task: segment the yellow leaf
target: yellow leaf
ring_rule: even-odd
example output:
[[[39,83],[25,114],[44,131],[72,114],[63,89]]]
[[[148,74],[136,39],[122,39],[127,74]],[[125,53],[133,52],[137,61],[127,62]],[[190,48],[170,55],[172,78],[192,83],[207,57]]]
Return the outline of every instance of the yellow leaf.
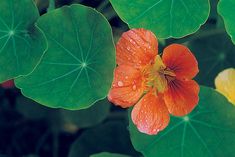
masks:
[[[218,91],[226,97],[231,103],[235,105],[235,70],[234,68],[230,68],[228,69],[227,69],[223,71],[218,74],[215,80],[215,84],[217,91]]]

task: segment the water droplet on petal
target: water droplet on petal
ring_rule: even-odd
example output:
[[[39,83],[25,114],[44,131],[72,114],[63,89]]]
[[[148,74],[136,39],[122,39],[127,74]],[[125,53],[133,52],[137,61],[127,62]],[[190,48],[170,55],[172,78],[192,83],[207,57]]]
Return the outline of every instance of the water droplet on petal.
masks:
[[[136,85],[133,85],[132,89],[135,90],[136,90]]]
[[[122,87],[124,85],[122,81],[118,81],[118,83],[117,83],[119,87]]]
[[[128,79],[128,76],[125,76],[125,79]]]
[[[130,47],[128,45],[127,50],[130,50]]]

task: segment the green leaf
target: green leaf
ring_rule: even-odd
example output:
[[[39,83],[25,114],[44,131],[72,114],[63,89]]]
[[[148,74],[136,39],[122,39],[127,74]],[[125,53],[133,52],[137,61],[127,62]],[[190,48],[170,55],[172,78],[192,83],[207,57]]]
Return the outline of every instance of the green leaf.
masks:
[[[93,126],[98,124],[104,120],[108,115],[109,114],[111,105],[109,103],[107,99],[105,99],[97,102],[91,107],[90,108],[76,111],[63,110],[63,109],[60,110],[61,114],[61,118],[63,119],[63,123],[65,124],[69,124],[75,126],[79,128],[85,128]]]
[[[188,116],[182,117],[171,117],[170,123],[168,127],[157,135],[151,136],[138,132],[134,124],[130,121],[130,131],[132,142],[136,150],[140,151],[146,157],[176,157],[180,156],[187,157],[209,157],[234,156],[235,144],[235,110],[234,106],[227,101],[225,97],[218,93],[214,90],[210,88],[205,87],[201,87],[200,95],[200,101],[198,106]]]
[[[47,47],[47,45],[45,37],[41,30],[36,26],[34,24],[38,18],[39,14],[37,8],[32,0],[0,0],[0,8],[1,12],[0,17],[0,83],[5,81],[19,76],[28,74],[33,71],[33,70],[38,63]]]
[[[77,109],[83,109],[89,107],[98,100],[103,99],[107,94],[111,85],[113,76],[113,70],[115,67],[115,50],[113,42],[111,28],[107,20],[98,12],[91,8],[80,5],[72,5],[63,7],[50,12],[39,18],[37,24],[44,32],[47,38],[49,46],[48,50],[42,60],[33,73],[25,77],[20,78],[16,80],[16,86],[19,87],[24,95],[40,103],[49,107],[57,108],[59,107],[72,110]]]
[[[96,154],[89,156],[92,157],[130,157],[126,155],[117,154],[105,152],[97,154]]]
[[[224,21],[225,25],[225,27],[233,42],[235,45],[235,20],[234,15],[235,5],[235,1],[233,0],[220,0],[218,4],[217,11],[218,9],[218,12],[222,17]]]
[[[180,1],[174,0],[145,0],[147,1],[139,0],[110,0],[112,5],[122,20],[128,24],[130,28],[143,28],[148,29],[155,33],[159,38],[168,38],[170,37],[179,38],[195,32],[199,29],[202,24],[206,21],[209,15],[209,11],[210,9],[208,0],[178,0]]]
[[[220,34],[215,34],[211,36],[194,40],[188,43],[188,45],[191,50],[195,55],[197,59],[199,66],[199,72],[196,78],[196,79],[199,83],[200,84],[209,86],[213,87],[214,85],[214,80],[218,73],[227,68],[235,66],[235,47],[232,43],[225,32],[224,34],[220,32],[218,33]]]
[[[68,157],[79,157],[77,156],[86,157],[101,152],[113,152],[118,153],[125,154],[137,157],[139,155],[133,148],[130,141],[129,135],[125,121],[118,121],[112,120],[111,122],[107,122],[104,124],[85,130],[76,140],[72,145],[69,153]]]

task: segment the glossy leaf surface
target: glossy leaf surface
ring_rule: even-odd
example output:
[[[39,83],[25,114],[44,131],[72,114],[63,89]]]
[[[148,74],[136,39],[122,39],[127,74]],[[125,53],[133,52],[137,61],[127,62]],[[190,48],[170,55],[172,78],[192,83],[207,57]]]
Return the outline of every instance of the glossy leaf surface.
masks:
[[[189,34],[193,33],[198,30],[201,25],[206,21],[209,15],[209,1],[207,0],[148,0],[110,0],[112,5],[122,20],[128,24],[130,28],[143,28],[148,29],[155,33],[157,37],[162,38],[166,38],[173,37],[177,38],[185,36]]]
[[[43,54],[47,47],[46,39],[41,30],[36,26],[34,24],[39,17],[39,14],[37,8],[32,0],[1,0],[0,3],[0,64],[0,83],[13,78],[17,77],[21,75],[25,75],[33,71],[35,67],[39,62]]]
[[[235,19],[234,15],[235,7],[235,1],[233,0],[220,0],[218,4],[218,12],[222,17],[224,21],[226,29],[232,40],[235,45]]]
[[[235,65],[235,46],[234,46],[229,38],[226,33],[219,33],[221,34],[217,34],[210,36],[212,37],[199,38],[201,39],[194,40],[188,43],[189,47],[196,57],[199,65],[199,70],[200,70],[196,78],[196,80],[200,83],[198,84],[214,87],[214,80],[218,73],[227,68],[234,67]]]
[[[32,74],[26,77],[23,77],[16,80],[16,86],[19,87],[24,95],[44,105],[55,108],[76,109],[81,109],[89,107],[96,101],[104,98],[107,94],[112,82],[113,74],[113,70],[115,66],[115,51],[112,36],[111,29],[106,19],[99,13],[91,8],[80,5],[72,5],[63,7],[50,12],[42,16],[37,23],[40,28],[44,31],[48,41],[49,47],[41,62]]]
[[[171,117],[171,121],[169,125],[165,130],[154,136],[150,136],[140,133],[133,124],[130,119],[130,131],[132,142],[136,150],[140,151],[145,157],[174,157],[178,156],[189,157],[194,157],[198,156],[203,157],[211,157],[232,156],[234,155],[235,143],[235,109],[233,105],[228,102],[226,98],[214,90],[210,88],[206,87],[201,87],[200,97],[200,101],[198,105],[195,110],[188,115],[184,117]]]

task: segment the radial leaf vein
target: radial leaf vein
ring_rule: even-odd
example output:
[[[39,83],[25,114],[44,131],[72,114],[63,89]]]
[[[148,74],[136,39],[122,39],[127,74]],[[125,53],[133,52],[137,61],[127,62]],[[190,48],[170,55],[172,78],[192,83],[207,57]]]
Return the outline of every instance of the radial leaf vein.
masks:
[[[72,10],[69,11],[71,18],[71,22],[72,20],[73,25],[76,35],[76,41],[77,45],[80,50],[81,54],[82,62],[84,62],[84,54],[81,44],[79,36],[79,32],[77,24],[77,22],[72,19],[77,19],[72,17],[74,16]]]
[[[33,87],[39,87],[47,84],[57,80],[65,77],[70,75],[80,69],[82,67],[78,67],[62,75],[47,81],[41,83]]]
[[[90,39],[90,43],[86,56],[85,60],[86,62],[89,57],[93,43],[94,32],[96,27],[96,25],[95,23],[92,29],[92,33]]]
[[[161,0],[158,1],[154,4],[149,7],[143,12],[139,15],[129,22],[129,24],[131,24],[137,20],[142,17],[148,12],[160,3],[163,1]]]
[[[11,37],[9,35],[6,41],[3,45],[1,49],[0,50],[0,55],[2,53],[7,44]]]
[[[15,58],[16,58],[16,64],[17,66],[16,67],[18,72],[19,68],[19,60],[16,50],[15,38],[13,36],[12,38],[13,50]]]
[[[204,140],[195,128],[190,122],[189,125],[192,129],[195,134],[201,142],[206,149],[210,156],[212,157],[213,156],[207,145]]]
[[[11,30],[10,29],[9,27],[1,17],[0,15],[0,22],[5,26],[7,30]]]
[[[72,57],[77,61],[79,62],[77,63],[82,63],[82,61],[78,59],[74,54],[73,56],[73,53],[66,48],[61,44],[54,38],[52,36],[48,35],[49,39],[50,38],[60,47]]]
[[[166,135],[175,129],[183,123],[184,123],[184,121],[180,121],[180,122],[171,127],[170,129],[165,132],[158,138],[157,138],[151,143],[146,147],[141,150],[144,152],[144,150],[148,150],[150,148],[154,145],[161,139]]]

